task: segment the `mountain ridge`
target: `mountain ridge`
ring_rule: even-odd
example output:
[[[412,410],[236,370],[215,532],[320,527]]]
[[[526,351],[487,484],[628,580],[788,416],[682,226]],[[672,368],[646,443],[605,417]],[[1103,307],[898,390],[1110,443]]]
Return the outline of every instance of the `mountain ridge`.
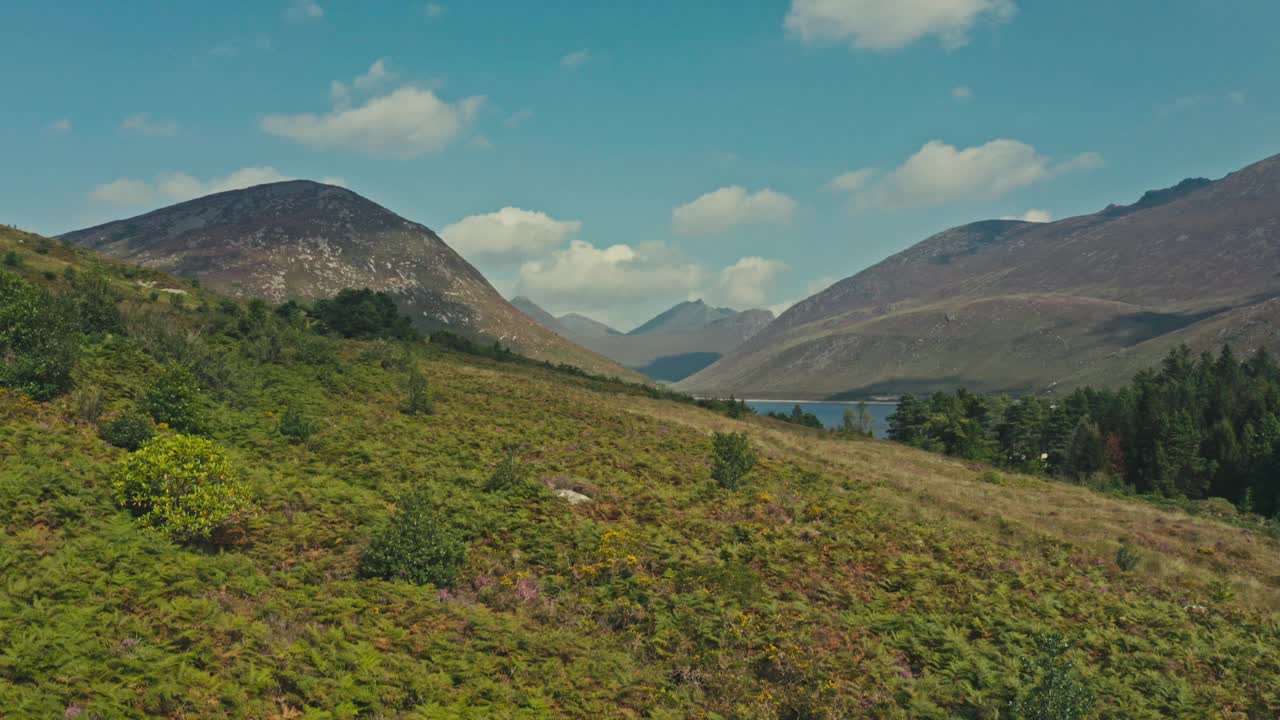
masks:
[[[1178,331],[1206,350],[1214,343],[1188,328],[1259,303],[1280,291],[1280,156],[1272,156],[1210,183],[1193,177],[1164,190],[1149,191],[1132,205],[1046,223],[986,220],[943,230],[796,304],[741,347],[676,387],[699,394],[748,394],[762,397],[841,398],[968,387],[983,392],[1039,392],[1093,378],[1113,385],[1127,379],[1106,369],[1155,365],[1167,349],[1159,339]],[[1247,337],[1236,325],[1218,326],[1213,342]],[[1276,341],[1254,330],[1248,337],[1276,348]],[[1270,304],[1249,315],[1256,327],[1258,314],[1274,310]]]

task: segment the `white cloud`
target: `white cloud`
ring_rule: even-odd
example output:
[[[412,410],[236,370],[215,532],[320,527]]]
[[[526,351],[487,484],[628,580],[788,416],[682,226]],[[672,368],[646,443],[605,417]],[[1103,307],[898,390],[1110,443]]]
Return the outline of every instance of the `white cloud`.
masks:
[[[93,201],[105,204],[125,206],[145,204],[154,196],[154,189],[143,181],[127,178],[121,178],[95,187],[90,193],[90,197]]]
[[[433,18],[441,17],[447,13],[447,7],[441,4],[434,2],[428,2],[423,9],[424,14],[428,17]]]
[[[368,94],[376,90],[394,78],[394,74],[387,68],[387,58],[381,58],[372,63],[365,73],[354,78],[350,84],[335,80],[331,82],[330,91],[331,97],[336,107],[345,108],[349,106],[353,93]]]
[[[456,141],[472,122],[484,101],[480,96],[466,98],[455,103],[444,102],[429,90],[406,86],[388,94],[373,98],[356,108],[338,108],[324,115],[306,114],[291,115],[273,114],[261,118],[260,127],[265,132],[316,148],[339,148],[359,151],[372,155],[409,158],[440,150]]]
[[[786,223],[793,217],[796,206],[796,202],[786,195],[769,189],[763,189],[753,193],[740,186],[723,187],[705,194],[691,202],[674,209],[672,213],[672,223],[676,232],[688,235],[711,234],[719,233],[740,224]]]
[[[313,0],[291,0],[284,12],[286,19],[297,22],[297,21],[316,20],[323,18],[324,14],[324,10]]]
[[[589,49],[581,49],[565,55],[559,61],[561,68],[568,69],[576,68],[586,63],[591,58],[591,53]]]
[[[561,246],[566,239],[580,230],[582,222],[574,220],[558,220],[542,212],[526,210],[514,207],[505,207],[495,212],[469,216],[442,229],[440,234],[450,246],[469,259],[482,258],[500,263],[514,263],[530,259],[553,248]]]
[[[864,189],[874,178],[878,171],[873,168],[863,168],[844,173],[834,178],[823,187],[831,191],[852,193]]]
[[[965,101],[970,100],[975,96],[971,88],[967,86],[958,86],[952,89],[951,94],[954,99]]]
[[[1020,216],[1005,216],[1000,219],[1005,220],[1020,220],[1025,222],[1042,223],[1046,223],[1052,221],[1052,215],[1049,210],[1039,209],[1031,209]]]
[[[751,308],[764,306],[778,275],[789,267],[779,260],[752,256],[742,258],[733,264],[721,270],[716,296],[718,300],[738,308]]]
[[[930,141],[900,166],[873,182],[864,177],[858,183],[848,183],[854,187],[850,192],[857,206],[890,209],[934,206],[963,200],[996,198],[1030,185],[1063,174],[1094,169],[1103,165],[1102,155],[1088,152],[1056,164],[1029,145],[1015,140],[997,139],[980,146],[961,149],[938,140]]]
[[[533,116],[533,110],[529,108],[524,108],[508,116],[504,121],[504,125],[509,128],[516,128],[523,124]]]
[[[513,292],[539,298],[548,303],[583,308],[624,307],[668,293],[688,294],[701,283],[703,276],[702,268],[662,243],[643,243],[633,247],[623,244],[600,248],[581,240],[573,240],[567,248],[557,251],[548,259],[527,261],[520,268]]]
[[[44,126],[43,132],[48,135],[63,135],[72,132],[72,122],[67,118],[62,118],[53,121]]]
[[[856,49],[885,50],[903,47],[928,36],[937,36],[944,48],[954,49],[967,44],[973,27],[982,20],[998,23],[1010,21],[1017,10],[1014,0],[793,0],[784,24],[787,30],[806,44],[847,43]]]
[[[177,124],[172,121],[150,119],[149,113],[135,113],[126,117],[120,125],[120,129],[139,133],[148,136],[174,136],[178,130]]]
[[[211,194],[269,183],[296,179],[280,173],[271,166],[250,166],[241,168],[225,176],[201,180],[183,172],[161,174],[152,182],[129,178],[121,178],[95,187],[90,193],[90,199],[100,203],[123,206],[137,206],[158,201],[179,202]],[[345,185],[341,177],[325,177],[320,182],[336,185]]]

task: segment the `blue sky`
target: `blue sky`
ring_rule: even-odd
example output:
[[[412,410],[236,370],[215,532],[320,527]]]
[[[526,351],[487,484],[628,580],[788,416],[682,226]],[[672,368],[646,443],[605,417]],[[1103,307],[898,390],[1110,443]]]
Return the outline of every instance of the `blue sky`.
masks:
[[[0,221],[51,234],[135,214],[206,192],[289,176],[333,180],[440,232],[505,293],[525,292],[554,312],[583,311],[626,328],[683,298],[779,308],[946,227],[983,218],[1025,215],[1059,218],[1092,211],[1191,176],[1217,176],[1280,151],[1279,43],[1280,4],[1267,0],[1176,0],[1096,4],[1017,0],[891,0],[786,0],[599,2],[263,0],[214,3],[9,1],[0,6],[0,148],[7,170],[0,178]]]

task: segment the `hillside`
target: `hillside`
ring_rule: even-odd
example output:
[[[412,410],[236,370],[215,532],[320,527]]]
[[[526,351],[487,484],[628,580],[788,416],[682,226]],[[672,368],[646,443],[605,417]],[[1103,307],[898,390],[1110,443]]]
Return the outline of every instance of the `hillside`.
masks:
[[[773,319],[771,311],[755,309],[740,311],[729,308],[713,307],[700,300],[679,303],[625,334],[576,313],[553,319],[553,324],[540,320],[547,327],[596,352],[655,379],[672,382],[682,379],[706,367],[759,331]],[[529,313],[531,317],[551,315],[538,308]]]
[[[0,387],[0,569],[0,706],[11,717],[832,718],[1007,717],[1013,704],[1024,717],[1041,717],[1064,689],[1097,700],[1090,717],[1172,718],[1274,717],[1280,710],[1280,543],[1254,528],[1033,478],[984,474],[983,469],[889,443],[848,440],[755,417],[736,420],[656,396],[655,390],[457,353],[433,344],[340,340],[157,272],[106,262],[100,277],[88,252],[0,229],[1,273],[70,296],[77,313],[121,314],[123,331],[82,338],[71,391],[41,403]],[[252,508],[206,542],[182,544],[150,530],[113,500],[113,469],[130,454],[103,441],[95,425],[140,407],[174,363],[194,366],[206,433],[243,479]],[[411,490],[428,499],[437,528],[460,539],[465,558],[446,587],[362,577],[362,556]],[[735,491],[717,486],[708,473],[712,431],[745,431],[761,459]],[[434,412],[405,414],[406,378],[427,376]],[[0,342],[10,342],[33,307],[0,305]],[[290,443],[281,424],[297,407],[316,423],[310,438]],[[494,485],[508,453],[514,447],[517,478]],[[102,277],[121,302],[85,303],[110,294],[82,278]],[[1139,554],[1119,567],[1121,541]],[[549,489],[574,489],[573,505]]]
[[[289,299],[310,300],[331,296],[344,288],[366,287],[391,293],[402,310],[422,331],[446,328],[501,342],[531,357],[575,365],[597,373],[638,377],[611,361],[575,345],[529,319],[503,299],[480,273],[428,228],[405,219],[345,188],[301,180],[268,184],[206,196],[135,217],[64,234],[62,238],[136,264],[200,280],[212,288],[234,296],[282,302]]]
[[[1134,370],[1155,364],[1176,344],[1187,341],[1195,350],[1214,350],[1226,341],[1247,353],[1261,346],[1280,347],[1275,298],[1280,292],[1280,159],[1277,155],[1214,182],[1194,178],[1166,190],[1148,192],[1135,204],[1045,224],[989,220],[944,231],[793,306],[763,331],[711,367],[679,384],[682,389],[696,393],[798,398],[840,398],[967,387],[982,392],[1030,392],[1092,384],[1110,387],[1126,381]]]

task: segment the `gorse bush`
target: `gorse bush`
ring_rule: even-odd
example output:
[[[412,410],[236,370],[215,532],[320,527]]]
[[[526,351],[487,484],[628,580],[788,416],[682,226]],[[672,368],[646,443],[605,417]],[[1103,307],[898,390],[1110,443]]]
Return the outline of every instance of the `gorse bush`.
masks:
[[[434,406],[429,393],[428,381],[417,367],[410,367],[406,383],[406,396],[401,408],[405,414],[414,415],[431,415],[434,411]]]
[[[117,503],[139,513],[142,523],[176,540],[205,539],[248,507],[246,493],[226,453],[207,439],[184,435],[169,435],[155,438],[124,459],[117,468],[111,481]]]
[[[359,571],[362,576],[449,587],[456,579],[466,556],[466,546],[458,532],[449,525],[446,518],[435,506],[429,490],[421,489],[401,498],[396,512],[375,534],[361,554]]]
[[[278,426],[279,433],[293,442],[306,442],[318,429],[318,424],[307,416],[299,403],[291,402],[285,409],[281,416]]]
[[[77,360],[79,349],[72,314],[66,302],[32,285],[15,274],[0,270],[0,386],[12,387],[38,400],[45,400],[68,390],[72,384],[71,373]]]
[[[132,411],[116,417],[108,422],[100,428],[100,436],[108,443],[116,447],[132,451],[136,450],[152,438],[155,434],[154,425],[150,417],[140,412]]]
[[[724,433],[716,432],[713,438],[712,476],[724,489],[736,489],[741,480],[757,463],[757,454],[751,445],[749,437],[744,433]]]
[[[203,393],[191,370],[184,365],[171,363],[163,368],[145,391],[142,406],[155,422],[166,424],[181,433],[200,434],[205,430]]]

